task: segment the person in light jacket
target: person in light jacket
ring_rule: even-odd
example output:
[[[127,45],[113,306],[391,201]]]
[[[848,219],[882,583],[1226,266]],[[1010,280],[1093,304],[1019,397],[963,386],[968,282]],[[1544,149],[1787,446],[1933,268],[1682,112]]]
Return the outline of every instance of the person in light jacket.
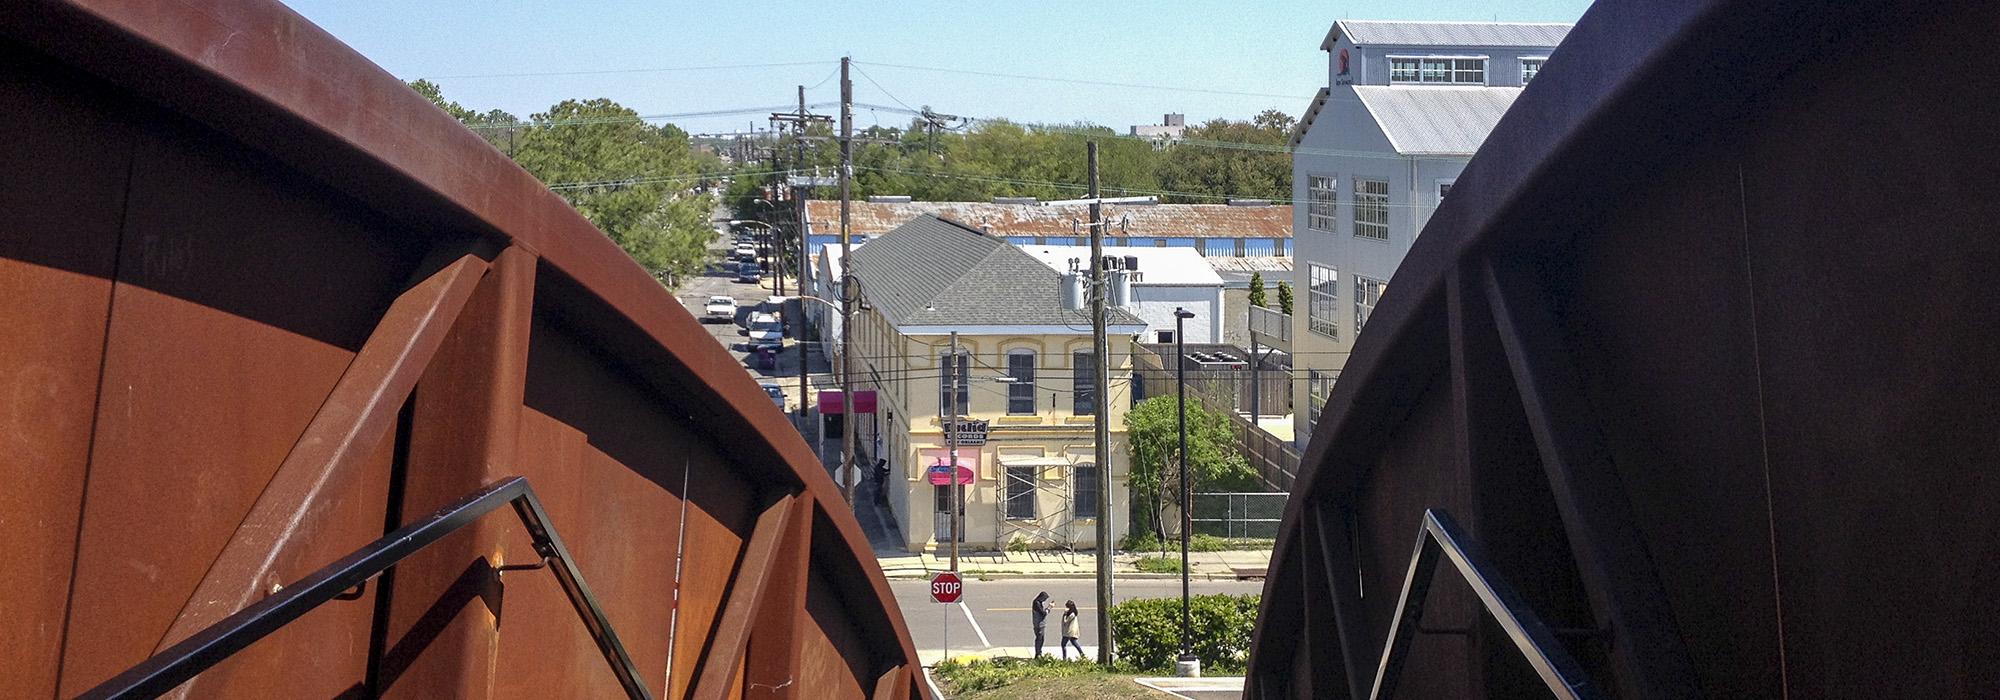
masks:
[[[1080,625],[1078,608],[1073,600],[1068,600],[1062,618],[1062,638],[1059,647],[1063,659],[1067,661],[1067,650],[1073,646],[1077,651],[1080,659],[1086,658],[1085,653],[1078,640],[1080,636]]]
[[[1031,604],[1031,618],[1035,641],[1035,658],[1043,656],[1044,632],[1046,619],[1051,609],[1050,596],[1046,591],[1042,591],[1036,596]]]

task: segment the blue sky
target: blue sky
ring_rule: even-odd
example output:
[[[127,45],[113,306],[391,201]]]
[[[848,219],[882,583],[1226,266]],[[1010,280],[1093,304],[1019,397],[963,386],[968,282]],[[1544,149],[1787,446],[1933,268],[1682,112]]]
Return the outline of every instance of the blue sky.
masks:
[[[838,80],[827,80],[844,54],[856,61],[855,100],[860,103],[927,105],[945,113],[1044,122],[1089,121],[1117,128],[1158,121],[1165,112],[1184,112],[1191,124],[1217,117],[1244,118],[1269,107],[1297,116],[1326,77],[1325,56],[1317,47],[1335,19],[1431,19],[1574,22],[1588,7],[1588,0],[1435,0],[1419,3],[1185,1],[1181,2],[819,2],[537,1],[289,0],[288,5],[400,78],[434,78],[450,98],[475,109],[500,108],[524,117],[565,98],[608,97],[648,115],[764,107],[795,103],[796,85],[808,85],[807,102],[836,102]],[[881,63],[1164,86],[1181,89],[1126,88],[911,70]],[[671,120],[697,133],[765,127],[761,113]],[[857,109],[856,126],[904,124],[906,116]],[[811,65],[658,72],[637,69],[797,62]],[[629,71],[598,75],[459,77],[572,71]],[[1263,93],[1255,96],[1204,93],[1191,90]]]

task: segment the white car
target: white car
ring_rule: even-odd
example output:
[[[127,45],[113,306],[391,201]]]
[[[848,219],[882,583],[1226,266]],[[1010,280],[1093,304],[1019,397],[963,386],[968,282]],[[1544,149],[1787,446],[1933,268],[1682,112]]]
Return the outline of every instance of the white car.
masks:
[[[785,408],[785,396],[782,389],[779,385],[770,383],[761,383],[760,386],[782,412]]]
[[[784,334],[784,327],[782,322],[776,317],[770,314],[759,313],[752,317],[748,326],[748,334],[751,346],[766,345],[782,345]]]
[[[727,296],[710,296],[704,306],[702,318],[702,322],[715,321],[729,322],[734,320],[737,307],[734,298]]]

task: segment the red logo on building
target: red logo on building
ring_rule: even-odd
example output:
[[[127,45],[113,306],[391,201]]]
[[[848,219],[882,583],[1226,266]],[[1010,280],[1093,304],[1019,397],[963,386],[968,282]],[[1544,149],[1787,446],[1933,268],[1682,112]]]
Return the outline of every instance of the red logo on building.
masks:
[[[1340,50],[1338,57],[1339,61],[1339,75],[1345,75],[1349,74],[1349,54],[1347,49],[1344,48]]]

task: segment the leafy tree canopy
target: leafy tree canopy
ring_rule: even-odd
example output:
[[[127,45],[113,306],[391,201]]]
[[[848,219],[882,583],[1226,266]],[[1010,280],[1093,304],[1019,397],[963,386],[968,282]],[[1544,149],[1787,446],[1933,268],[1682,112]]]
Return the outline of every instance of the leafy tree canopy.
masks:
[[[565,100],[523,122],[503,111],[476,112],[444,98],[437,85],[421,79],[410,86],[514,159],[518,164],[545,183],[558,187],[555,192],[664,283],[673,286],[699,271],[705,261],[707,244],[716,236],[708,221],[714,202],[699,189],[718,170],[715,159],[692,151],[687,133],[670,124],[654,126],[643,121],[635,111],[607,99]]]
[[[1175,394],[1146,398],[1126,413],[1127,439],[1131,467],[1129,479],[1135,508],[1134,532],[1148,527],[1160,505],[1177,502],[1179,485],[1179,433]],[[1254,473],[1237,447],[1227,416],[1207,410],[1194,400],[1186,403],[1188,460],[1191,465],[1194,491],[1259,491]]]

